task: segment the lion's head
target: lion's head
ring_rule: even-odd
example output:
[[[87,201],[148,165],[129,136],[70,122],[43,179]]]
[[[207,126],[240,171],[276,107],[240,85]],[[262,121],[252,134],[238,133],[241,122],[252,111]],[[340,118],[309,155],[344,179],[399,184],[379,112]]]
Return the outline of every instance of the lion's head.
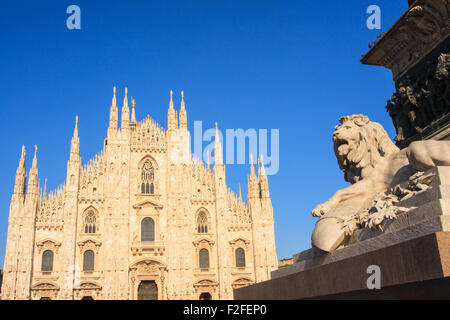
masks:
[[[369,166],[375,167],[381,158],[386,157],[399,150],[392,142],[383,128],[379,123],[371,122],[367,116],[361,115],[352,115],[339,118],[340,125],[336,126],[333,136],[334,147],[334,151],[337,158],[340,169],[344,172],[346,182],[356,183],[361,179],[362,170]]]

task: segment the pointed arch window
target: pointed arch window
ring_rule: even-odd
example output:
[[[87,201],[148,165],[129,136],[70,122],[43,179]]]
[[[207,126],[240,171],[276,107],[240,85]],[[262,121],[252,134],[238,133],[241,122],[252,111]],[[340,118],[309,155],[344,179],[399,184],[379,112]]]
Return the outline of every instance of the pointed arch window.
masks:
[[[150,160],[146,160],[142,167],[141,172],[141,193],[144,194],[154,194],[154,168]]]
[[[200,269],[208,269],[209,267],[209,251],[206,249],[204,248],[199,251],[199,263]]]
[[[242,248],[237,248],[235,251],[235,253],[236,267],[241,268],[245,268],[246,264],[245,259],[245,250]]]
[[[96,215],[94,211],[95,210],[90,210],[85,214],[84,221],[84,233],[96,233],[97,229],[97,222]]]
[[[84,252],[83,257],[83,271],[93,271],[94,269],[94,260],[95,258],[94,253],[92,250],[88,250]]]
[[[154,241],[155,237],[155,226],[154,221],[152,218],[148,217],[146,218],[144,218],[141,223],[141,241]]]
[[[208,219],[206,213],[203,211],[202,211],[198,214],[197,219],[197,233],[208,233]]]
[[[52,251],[51,250],[47,250],[43,252],[42,256],[42,260],[41,271],[45,272],[49,272],[53,271],[53,259],[54,255]]]

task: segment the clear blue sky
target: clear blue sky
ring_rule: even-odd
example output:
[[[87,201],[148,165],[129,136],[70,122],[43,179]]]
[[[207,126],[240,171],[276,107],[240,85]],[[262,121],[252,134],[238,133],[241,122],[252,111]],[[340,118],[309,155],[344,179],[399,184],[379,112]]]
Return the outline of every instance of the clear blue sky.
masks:
[[[379,33],[386,31],[407,8],[407,1],[378,0],[318,1],[239,1],[231,0],[159,1],[83,1],[25,1],[2,1],[0,13],[0,120],[1,152],[0,189],[0,262],[3,267],[10,199],[22,144],[27,147],[27,171],[31,165],[33,144],[38,144],[38,166],[40,179],[48,178],[48,191],[64,182],[75,115],[79,115],[81,154],[84,163],[101,149],[106,132],[113,85],[118,86],[118,101],[122,104],[124,86],[129,87],[129,95],[136,98],[137,115],[139,119],[148,114],[166,128],[167,123],[168,91],[174,89],[176,105],[179,109],[179,92],[184,89],[188,115],[189,129],[193,132],[193,120],[202,120],[204,128],[212,127],[217,120],[221,128],[280,129],[280,169],[277,175],[268,177],[274,210],[276,243],[279,260],[310,247],[310,236],[316,220],[310,213],[316,204],[326,201],[336,190],[346,185],[333,154],[331,136],[339,116],[362,112],[382,124],[393,138],[394,129],[384,107],[394,88],[390,71],[380,67],[362,65],[358,60]],[[229,165],[227,169],[227,183],[236,192],[240,182],[246,198],[248,165]],[[367,30],[366,25],[366,8],[372,4],[380,5],[382,15],[382,30]],[[80,5],[82,30],[72,31],[66,28],[66,8],[72,4]]]

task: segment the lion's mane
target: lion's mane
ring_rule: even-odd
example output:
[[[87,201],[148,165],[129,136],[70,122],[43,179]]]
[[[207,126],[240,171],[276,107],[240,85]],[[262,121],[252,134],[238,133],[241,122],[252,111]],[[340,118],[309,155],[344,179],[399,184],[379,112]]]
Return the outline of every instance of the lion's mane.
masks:
[[[352,141],[345,141],[338,139],[333,134],[334,150],[340,168],[344,173],[346,182],[355,183],[362,179],[362,170],[370,166],[375,167],[380,160],[400,150],[394,145],[386,132],[380,124],[375,122],[371,122],[367,116],[361,115],[352,115],[339,118],[339,122],[342,124],[335,127],[335,133],[344,126],[349,127],[350,125],[351,129],[347,129],[346,134],[351,134]],[[345,154],[340,153],[338,149],[343,144],[348,144]]]

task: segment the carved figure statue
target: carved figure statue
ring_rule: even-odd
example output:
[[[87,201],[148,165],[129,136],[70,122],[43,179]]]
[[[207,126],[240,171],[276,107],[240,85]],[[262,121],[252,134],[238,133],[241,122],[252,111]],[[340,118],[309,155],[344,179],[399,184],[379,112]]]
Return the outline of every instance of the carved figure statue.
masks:
[[[398,142],[405,140],[406,137],[412,136],[412,131],[408,116],[403,109],[398,96],[395,92],[391,98],[392,99],[387,101],[386,110],[391,117],[395,128],[397,132],[397,136],[393,139]]]
[[[334,150],[340,168],[344,173],[344,179],[353,185],[340,190],[326,202],[317,206],[313,211],[312,215],[320,218],[317,222],[312,235],[312,245],[324,251],[332,251],[340,247],[346,240],[345,226],[342,221],[346,218],[354,215],[373,205],[376,196],[399,184],[408,180],[418,171],[425,171],[436,166],[450,166],[450,141],[437,141],[433,140],[417,141],[410,144],[408,148],[401,150],[394,145],[381,125],[375,122],[371,122],[367,116],[361,115],[354,115],[339,118],[341,125],[336,126],[333,136]]]
[[[450,63],[450,54],[441,54],[438,59],[437,67],[436,68],[435,77],[438,81],[437,82],[437,104],[439,109],[446,113],[449,111],[450,101],[450,85],[449,81]]]
[[[397,137],[393,140],[400,142],[407,140],[418,133],[422,133],[424,128],[431,124],[434,121],[439,119],[450,111],[450,85],[449,81],[450,65],[450,55],[446,53],[442,53],[436,60],[427,62],[421,70],[414,75],[405,77],[399,82],[397,91],[392,97],[386,108],[392,118],[397,132]],[[407,116],[408,120],[403,119],[403,113]]]
[[[410,122],[411,126],[415,131],[419,133],[422,131],[418,122],[416,111],[418,109],[417,106],[417,102],[414,96],[413,95],[411,87],[401,85],[398,91],[401,103],[403,109],[408,115]]]

